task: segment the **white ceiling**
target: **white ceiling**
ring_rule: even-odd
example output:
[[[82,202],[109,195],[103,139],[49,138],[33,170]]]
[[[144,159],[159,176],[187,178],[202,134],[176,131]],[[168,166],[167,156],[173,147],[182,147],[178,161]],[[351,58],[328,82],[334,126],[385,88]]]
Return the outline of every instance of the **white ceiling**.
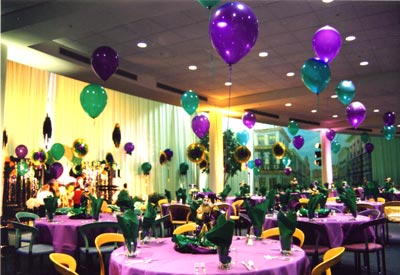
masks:
[[[381,134],[384,112],[393,111],[398,115],[396,125],[400,124],[400,1],[336,1],[326,4],[318,0],[310,1],[240,1],[250,6],[258,18],[259,32],[256,44],[244,58],[232,66],[232,86],[230,91],[224,84],[229,78],[229,67],[212,47],[208,33],[209,11],[196,0],[167,1],[155,0],[80,1],[76,0],[30,1],[2,0],[2,43],[9,44],[14,43],[56,57],[59,62],[54,64],[49,62],[44,67],[50,71],[92,83],[100,83],[107,87],[131,94],[180,106],[181,92],[190,89],[202,97],[200,111],[216,107],[239,112],[234,115],[240,117],[244,110],[254,110],[258,121],[287,126],[290,119],[296,119],[302,129],[333,128],[337,131],[355,133],[367,131],[372,134]],[[331,71],[330,84],[318,97],[305,87],[301,79],[301,67],[307,59],[314,57],[312,39],[315,32],[327,24],[339,30],[343,41],[339,55],[329,64]],[[347,121],[344,106],[338,99],[331,99],[340,80],[351,80],[357,89],[354,101],[361,101],[367,109],[367,117],[355,132]],[[137,81],[116,73],[104,83],[91,71],[90,58],[94,50],[101,46],[109,46],[118,52],[120,64],[119,69],[137,76]],[[59,52],[61,48],[85,58],[80,61]],[[141,39],[150,45],[144,50],[135,46]],[[354,35],[358,38],[351,42],[343,40],[347,35]],[[258,57],[259,51],[266,51],[270,54],[265,58]],[[194,64],[199,68],[195,71],[189,71],[188,66]],[[173,89],[157,88],[158,82]],[[358,64],[362,61],[368,61],[370,65],[362,67]],[[289,79],[286,73],[292,71],[297,74]],[[292,103],[292,107],[283,107],[286,102]],[[311,113],[311,109],[317,109],[318,113]],[[229,1],[221,1],[218,7]],[[336,113],[339,118],[331,118]],[[379,108],[378,114],[372,111]]]

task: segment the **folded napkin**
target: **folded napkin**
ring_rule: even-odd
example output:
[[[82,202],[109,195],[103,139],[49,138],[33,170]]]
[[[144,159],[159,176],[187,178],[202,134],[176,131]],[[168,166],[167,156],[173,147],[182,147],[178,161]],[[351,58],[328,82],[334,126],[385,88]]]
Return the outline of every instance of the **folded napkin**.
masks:
[[[97,221],[98,221],[100,213],[103,200],[103,198],[98,198],[98,199],[91,195],[90,194],[91,206],[91,213],[93,218]]]
[[[324,195],[320,193],[317,193],[310,196],[309,201],[307,205],[308,215],[309,218],[312,219],[314,218],[315,211],[318,210],[318,204],[320,204],[320,201],[323,200],[324,200]]]
[[[192,220],[196,222],[197,223],[201,222],[197,220],[197,210],[201,205],[203,201],[204,200],[200,199],[198,200],[193,200],[190,202],[191,218],[190,220]]]
[[[354,218],[356,218],[357,214],[357,213],[356,195],[353,189],[349,187],[347,187],[343,193],[339,194],[340,201],[341,200],[344,204],[344,205],[348,207]]]
[[[220,193],[219,194],[220,198],[221,196],[222,201],[226,201],[226,198],[229,194],[232,189],[230,185],[228,184],[226,184],[222,192]]]
[[[266,195],[266,200],[268,201],[267,206],[267,210],[269,213],[273,213],[273,212],[275,208],[275,201],[276,193],[275,189],[271,189],[268,193],[267,197]]]
[[[143,236],[143,238],[150,235],[150,229],[153,228],[155,220],[157,214],[156,209],[156,205],[148,201],[146,209],[144,213],[143,221],[142,225],[142,229],[144,233]]]
[[[139,229],[139,223],[136,212],[134,210],[130,209],[126,211],[125,211],[123,215],[117,215],[117,220],[125,240],[125,241],[128,251],[136,251],[138,233]]]
[[[165,190],[165,196],[167,199],[169,204],[170,203],[171,203],[172,200],[171,195],[171,191],[170,191],[166,189]]]
[[[259,191],[261,196],[266,196],[267,190],[266,186],[264,185],[261,186]]]
[[[250,196],[250,186],[246,183],[244,183],[240,185],[240,196],[247,197],[245,196]]]
[[[218,256],[219,254],[219,259],[222,264],[226,264],[231,262],[231,258],[229,255],[229,250],[232,240],[235,225],[234,221],[230,220],[226,220],[225,215],[219,215],[215,226],[209,231],[205,234],[205,238],[217,246]]]
[[[297,225],[297,216],[296,212],[290,211],[289,210],[286,214],[281,211],[280,210],[277,216],[277,221],[280,233],[280,235],[281,249],[285,251],[291,251],[292,237]]]
[[[134,207],[134,202],[131,198],[128,193],[129,192],[124,189],[120,191],[117,198],[116,205],[120,207],[120,209],[122,212],[126,210],[127,209],[133,209]]]
[[[291,210],[295,211],[300,206],[299,199],[299,194],[297,193],[292,193],[290,189],[285,192],[281,192],[279,196],[279,200],[281,204],[282,211]]]
[[[265,200],[261,203],[256,204],[255,206],[251,206],[248,202],[247,199],[244,205],[244,206],[251,221],[253,226],[254,234],[256,237],[260,237],[262,232],[264,222],[266,213],[267,213],[268,200]]]
[[[182,200],[182,203],[185,204],[186,202],[187,197],[186,190],[187,189],[179,188],[180,189],[176,190],[176,194],[177,200],[178,202]]]
[[[58,197],[51,196],[47,196],[49,197],[43,199],[44,203],[44,208],[45,208],[48,219],[51,221],[53,220],[54,214],[55,213],[58,206]]]
[[[366,198],[370,198],[373,197],[376,202],[379,194],[379,190],[377,184],[376,184],[373,182],[368,182],[366,187],[364,189],[364,193]]]

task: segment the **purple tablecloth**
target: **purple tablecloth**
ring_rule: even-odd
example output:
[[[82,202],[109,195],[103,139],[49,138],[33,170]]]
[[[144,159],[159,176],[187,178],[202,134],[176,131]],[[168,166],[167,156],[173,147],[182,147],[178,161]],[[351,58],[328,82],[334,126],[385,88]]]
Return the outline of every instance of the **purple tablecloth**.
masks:
[[[321,223],[325,225],[328,236],[327,236],[329,243],[331,247],[337,247],[342,245],[346,240],[346,236],[351,233],[355,226],[362,223],[370,220],[370,218],[365,216],[358,215],[355,220],[351,214],[336,214],[333,216],[329,216],[325,218],[317,218],[313,221],[310,221],[308,217],[298,217],[298,220],[309,223]],[[266,216],[264,224],[264,229],[272,228],[273,227],[277,227],[277,218],[275,214],[273,217]],[[305,231],[305,239],[314,237],[312,236],[308,236]]]
[[[39,230],[39,235],[37,239],[38,243],[52,244],[54,248],[55,252],[62,253],[66,253],[72,255],[76,252],[76,250],[79,246],[83,245],[83,241],[81,237],[78,232],[78,227],[85,223],[90,223],[95,222],[94,219],[71,219],[66,215],[56,215],[53,222],[49,222],[46,217],[35,220],[35,225]],[[103,213],[100,217],[99,221],[117,221],[116,217],[111,214],[107,214]]]
[[[254,241],[254,246],[247,246],[245,238],[237,239],[235,236],[231,246],[232,267],[231,270],[219,270],[218,267],[219,262],[217,254],[184,254],[174,250],[174,244],[170,238],[156,239],[161,240],[137,249],[141,250],[136,258],[128,258],[124,256],[124,247],[119,248],[111,254],[109,266],[109,275],[129,275],[133,274],[138,275],[144,274],[149,275],[174,275],[205,274],[209,275],[218,274],[268,274],[272,275],[276,274],[305,275],[310,274],[310,266],[309,261],[303,250],[296,246],[293,249],[293,255],[288,257],[283,257],[280,253],[280,246],[279,241],[271,240],[266,240]],[[255,264],[257,270],[247,270],[241,262],[243,261],[247,262],[251,259]],[[194,263],[205,266],[205,272],[200,268],[198,273],[195,272]]]
[[[357,203],[367,204],[371,205],[376,209],[380,211],[382,214],[383,210],[383,203],[381,202],[376,202],[364,201],[360,201]],[[345,209],[344,203],[340,203],[332,201],[327,201],[326,203],[326,207],[327,207],[331,206],[340,209],[343,213]]]

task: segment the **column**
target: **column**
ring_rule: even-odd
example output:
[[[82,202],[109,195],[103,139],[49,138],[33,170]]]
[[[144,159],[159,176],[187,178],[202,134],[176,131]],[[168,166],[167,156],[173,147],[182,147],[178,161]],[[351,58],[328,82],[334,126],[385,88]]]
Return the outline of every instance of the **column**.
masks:
[[[320,134],[321,146],[322,174],[322,183],[328,182],[329,184],[332,183],[333,179],[332,165],[331,148],[331,144],[330,140],[326,137],[326,130],[321,130]]]
[[[223,141],[222,118],[222,113],[218,111],[211,111],[209,114],[210,125],[209,136],[209,150],[210,168],[209,181],[210,189],[217,193],[221,192],[224,187],[224,169],[223,162],[224,164],[223,153]]]

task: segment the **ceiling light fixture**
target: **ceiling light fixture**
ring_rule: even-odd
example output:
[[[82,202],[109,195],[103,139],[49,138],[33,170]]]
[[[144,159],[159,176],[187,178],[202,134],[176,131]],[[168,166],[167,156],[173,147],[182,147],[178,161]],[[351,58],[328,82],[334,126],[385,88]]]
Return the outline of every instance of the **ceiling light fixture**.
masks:
[[[323,3],[330,3],[334,1],[335,0],[322,0]]]
[[[374,109],[373,112],[377,113],[381,110],[378,109]]]
[[[293,72],[288,72],[286,75],[289,77],[291,77],[295,75],[295,73]]]
[[[348,36],[344,39],[347,41],[353,41],[357,38],[355,36],[351,35]]]
[[[369,64],[368,61],[362,61],[361,63],[360,61],[360,66],[367,66]]]
[[[287,107],[291,107],[292,105],[292,103],[285,103],[286,108]]]
[[[317,111],[318,110],[314,109],[310,111],[313,113],[317,113]]]
[[[195,65],[192,65],[188,66],[188,69],[193,71],[196,70],[197,70],[197,66]]]
[[[264,52],[260,52],[259,55],[258,53],[259,57],[267,57],[268,56],[268,52],[262,51]]]
[[[232,82],[225,82],[225,86],[231,86],[232,84]]]
[[[147,47],[147,43],[143,42],[138,42],[137,45],[137,47],[142,48],[146,48]]]
[[[339,115],[336,114],[332,115],[332,118],[338,118],[338,116]]]
[[[338,97],[335,93],[334,95],[331,95],[331,98],[334,99]]]

